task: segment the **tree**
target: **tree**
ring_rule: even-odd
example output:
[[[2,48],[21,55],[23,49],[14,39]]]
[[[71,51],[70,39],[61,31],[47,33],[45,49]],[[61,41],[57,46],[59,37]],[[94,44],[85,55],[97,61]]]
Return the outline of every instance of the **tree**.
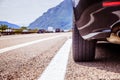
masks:
[[[0,25],[0,29],[3,33],[3,29],[4,30],[8,29],[8,25],[2,24]]]
[[[26,30],[27,28],[28,27],[23,26],[19,29]]]

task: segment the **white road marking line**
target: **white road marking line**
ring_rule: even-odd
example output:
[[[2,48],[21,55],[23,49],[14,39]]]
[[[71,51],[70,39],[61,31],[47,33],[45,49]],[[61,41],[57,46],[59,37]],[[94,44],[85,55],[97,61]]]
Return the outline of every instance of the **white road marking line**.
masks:
[[[57,36],[56,36],[48,38],[37,40],[25,43],[13,46],[1,49],[0,48],[0,53],[2,53],[15,49],[27,46],[33,44],[38,43],[43,41],[52,39],[57,38],[63,36],[61,35]]]
[[[66,73],[66,69],[68,61],[68,57],[70,52],[71,43],[72,43],[71,39],[68,39],[61,49],[60,49],[53,59],[52,59],[50,63],[41,76],[38,80],[64,80],[65,75]]]

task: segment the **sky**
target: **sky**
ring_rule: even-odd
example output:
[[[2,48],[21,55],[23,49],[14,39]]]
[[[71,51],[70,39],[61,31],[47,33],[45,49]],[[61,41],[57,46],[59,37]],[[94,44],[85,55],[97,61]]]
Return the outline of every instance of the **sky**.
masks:
[[[57,6],[59,3],[63,1],[64,0],[0,0],[0,21],[5,21],[16,24],[20,26],[28,26],[28,25],[39,17],[50,8]]]

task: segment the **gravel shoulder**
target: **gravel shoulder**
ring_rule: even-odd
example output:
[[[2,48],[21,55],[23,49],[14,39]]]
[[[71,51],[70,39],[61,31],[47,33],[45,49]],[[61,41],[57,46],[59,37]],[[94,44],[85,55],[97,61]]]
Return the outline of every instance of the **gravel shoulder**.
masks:
[[[120,45],[118,45],[105,43],[103,44],[97,44],[96,55],[96,60],[92,62],[81,62],[75,63],[73,60],[72,55],[72,51],[69,56],[69,60],[66,73],[65,80],[120,80],[120,54],[119,54],[120,52],[119,47],[120,49]]]
[[[55,38],[57,39],[45,41],[38,44],[36,44],[25,47],[10,51],[11,52],[5,52],[7,53],[0,54],[0,80],[36,80],[44,70],[47,66],[56,53],[64,43],[67,39],[66,37],[62,37],[58,38]]]

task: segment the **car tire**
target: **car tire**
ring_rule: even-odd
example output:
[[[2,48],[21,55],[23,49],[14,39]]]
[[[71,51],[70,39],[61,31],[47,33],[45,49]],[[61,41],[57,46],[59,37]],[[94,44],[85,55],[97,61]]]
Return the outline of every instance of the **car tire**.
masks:
[[[79,32],[76,26],[74,26],[73,29],[73,37],[72,35],[73,40],[72,43],[73,47],[72,45],[73,54],[73,58],[75,62],[91,61],[93,61],[95,58],[95,53],[96,41],[94,40],[88,41],[83,39],[79,33]]]

